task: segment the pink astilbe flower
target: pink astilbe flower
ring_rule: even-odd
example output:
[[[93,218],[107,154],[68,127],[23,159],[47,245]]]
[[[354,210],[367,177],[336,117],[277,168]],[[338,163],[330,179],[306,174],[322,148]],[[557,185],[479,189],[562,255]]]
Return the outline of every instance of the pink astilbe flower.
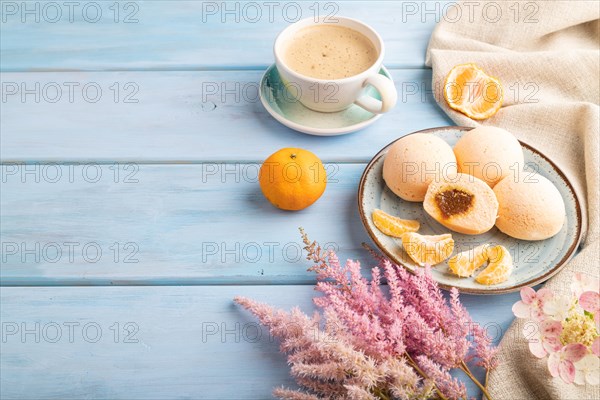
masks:
[[[425,356],[417,356],[416,360],[419,365],[427,374],[430,378],[436,382],[439,390],[449,399],[467,399],[467,391],[464,384],[451,376],[448,371],[437,364]]]
[[[396,391],[399,399],[409,399],[423,397],[423,392],[430,388],[422,385],[422,381],[413,369],[403,360],[375,359],[366,355],[359,349],[354,348],[349,342],[347,331],[332,310],[326,310],[324,330],[314,323],[319,321],[319,316],[310,317],[295,309],[288,313],[243,297],[236,297],[235,301],[256,315],[261,322],[269,328],[272,335],[279,339],[282,352],[287,353],[292,375],[298,384],[307,390],[306,393],[284,389],[275,389],[275,395],[283,399],[342,399],[351,398],[358,393],[386,393],[392,390]],[[301,397],[305,394],[310,397]]]
[[[497,347],[493,346],[490,339],[487,334],[486,330],[482,328],[479,324],[473,324],[472,327],[473,342],[475,345],[472,353],[467,361],[475,360],[476,365],[484,368],[488,370],[492,370],[498,366],[497,355],[498,351]]]
[[[310,260],[318,263],[312,268],[321,271],[321,278],[327,281],[318,283],[317,288],[325,295],[314,300],[319,307],[333,309],[356,338],[355,344],[375,357],[379,354],[390,354],[395,357],[402,357],[406,351],[412,355],[424,354],[446,371],[453,368],[463,368],[464,362],[475,359],[478,365],[490,369],[496,366],[496,351],[482,329],[476,326],[471,333],[471,327],[475,325],[459,300],[458,290],[452,290],[449,302],[439,288],[428,268],[412,274],[397,266],[381,256],[374,255],[380,262],[380,268],[374,269],[375,280],[380,280],[380,270],[383,270],[389,289],[389,297],[383,295],[379,287],[375,290],[369,290],[368,282],[361,276],[359,264],[351,261],[346,264],[346,273],[339,281],[339,271],[333,271],[326,266],[327,261],[310,252],[316,245],[305,240]],[[350,283],[346,280],[350,275]],[[440,377],[450,376],[441,374]]]
[[[347,391],[347,400],[376,400],[379,398],[374,396],[371,392],[360,386],[356,385],[346,385],[345,387]]]
[[[294,308],[289,314],[245,298],[234,299],[258,317],[280,341],[281,351],[287,354],[292,376],[307,391],[308,399],[427,399],[433,396],[445,399],[467,398],[465,385],[450,375],[452,369],[462,369],[472,379],[467,363],[471,362],[488,369],[496,367],[496,351],[482,328],[476,326],[460,302],[458,290],[452,290],[448,296],[444,295],[433,278],[429,266],[412,274],[379,255],[375,255],[380,265],[371,270],[371,282],[364,277],[359,263],[351,260],[342,265],[335,253],[323,250],[316,242],[312,242],[303,234],[308,257],[314,264],[309,270],[316,272],[318,281],[315,289],[322,294],[313,301],[323,312],[324,319],[317,314],[311,318]],[[305,399],[295,391],[276,389],[276,397],[288,399]],[[387,281],[389,292],[382,291],[380,283],[383,278]]]
[[[272,393],[274,397],[284,400],[321,400],[321,398],[317,396],[303,392],[299,391],[282,388],[275,388]]]
[[[450,300],[447,301],[427,268],[412,275],[384,260],[384,266],[394,308],[402,310],[404,306],[403,312],[392,316],[405,320],[405,344],[409,354],[417,353],[425,355],[446,369],[459,368],[463,362],[478,359],[477,364],[491,369],[496,366],[496,349],[491,344],[484,331],[474,323],[460,302],[458,290],[452,289],[450,293]],[[469,335],[473,340],[469,341]]]
[[[433,392],[434,386],[433,380],[429,379],[425,380],[421,386],[419,386],[419,378],[415,375],[413,370],[406,363],[402,358],[389,358],[382,363],[382,368],[385,370],[389,380],[389,393],[395,398],[400,399],[407,396],[412,399],[425,398],[429,398]],[[418,387],[418,392],[413,391]]]

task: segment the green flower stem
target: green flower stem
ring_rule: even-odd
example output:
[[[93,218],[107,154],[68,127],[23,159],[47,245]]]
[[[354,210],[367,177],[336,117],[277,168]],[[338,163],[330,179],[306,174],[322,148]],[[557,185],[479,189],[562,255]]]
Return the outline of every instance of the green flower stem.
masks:
[[[390,400],[390,397],[386,394],[385,394],[381,388],[377,387],[376,386],[373,390],[373,394],[379,397],[379,399],[384,400]]]
[[[493,400],[486,387],[482,385],[472,373],[464,361],[461,361],[460,369],[480,388],[488,400]]]
[[[486,369],[485,381],[484,385],[487,390],[488,385],[489,371],[489,369]]]
[[[408,360],[410,365],[425,379],[429,379],[427,375],[418,365],[407,352],[405,352],[405,356],[406,356]],[[438,389],[436,384],[434,380],[434,386],[439,398],[442,400],[448,400],[448,398]]]

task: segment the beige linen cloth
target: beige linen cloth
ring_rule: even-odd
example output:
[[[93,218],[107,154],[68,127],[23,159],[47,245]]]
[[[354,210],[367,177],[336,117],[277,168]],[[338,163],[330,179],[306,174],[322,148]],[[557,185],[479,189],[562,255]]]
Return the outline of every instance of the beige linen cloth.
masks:
[[[475,1],[458,2],[454,7],[447,7],[447,17],[441,19],[432,35],[427,52],[426,64],[432,67],[434,95],[441,108],[459,125],[471,126],[488,125],[505,128],[552,159],[573,183],[583,208],[584,237],[581,252],[556,276],[546,286],[560,291],[569,290],[574,270],[598,276],[600,267],[599,244],[599,138],[600,54],[599,1],[515,1],[489,2]],[[600,387],[568,385],[549,375],[546,358],[539,360],[531,355],[522,334],[523,320],[515,320],[500,344],[500,366],[490,374],[488,384],[493,399],[600,399]],[[499,78],[504,88],[504,104],[497,114],[485,121],[475,121],[449,108],[441,92],[446,76],[453,66],[464,63],[475,63],[492,76]]]

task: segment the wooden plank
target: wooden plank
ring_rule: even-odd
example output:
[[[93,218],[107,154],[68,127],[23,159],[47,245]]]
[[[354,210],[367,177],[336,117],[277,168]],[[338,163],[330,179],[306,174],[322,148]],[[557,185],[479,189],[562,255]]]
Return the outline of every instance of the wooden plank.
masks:
[[[233,304],[231,299],[236,295],[243,295],[287,309],[297,305],[306,311],[312,310],[311,297],[315,294],[311,286],[247,286],[243,287],[183,287],[1,288],[2,351],[0,359],[1,373],[0,395],[4,399],[30,398],[43,399],[57,398],[66,399],[97,398],[126,399],[155,399],[178,398],[213,399],[269,399],[272,386],[293,386],[284,357],[278,353],[278,344],[270,340],[267,330],[258,329],[254,318]],[[463,296],[463,300],[478,323],[488,327],[489,334],[498,339],[495,330],[505,331],[512,318],[510,307],[519,298],[517,294],[489,297]],[[473,385],[469,385],[471,395],[476,395]]]
[[[452,124],[451,120],[437,106],[431,94],[431,72],[427,70],[394,70],[393,74],[399,94],[399,102],[394,110],[365,130],[345,136],[324,138],[301,134],[283,126],[266,112],[256,94],[261,72],[251,71],[159,72],[1,73],[3,96],[0,114],[2,133],[0,140],[0,156],[3,161],[127,161],[140,162],[261,161],[277,149],[284,147],[299,147],[311,149],[326,161],[366,162],[382,147],[401,135],[421,129]]]
[[[290,23],[302,18],[326,17],[332,15],[358,18],[373,26],[381,35],[387,46],[386,62],[390,67],[419,68],[424,66],[424,56],[430,33],[449,1],[438,1],[429,4],[411,1],[282,1],[270,2],[163,0],[159,1],[107,1],[64,4],[60,2],[38,1],[3,1],[1,32],[2,55],[0,65],[2,71],[61,70],[110,70],[167,69],[171,70],[241,68],[264,69],[273,60],[272,45],[277,34]]]
[[[315,239],[339,251],[340,257],[372,261],[360,245],[369,240],[358,216],[356,194],[364,164],[328,164],[329,182],[326,192],[319,201],[309,208],[299,212],[287,212],[276,209],[263,197],[257,182],[258,164],[209,164],[187,165],[106,164],[70,165],[2,165],[2,182],[0,188],[2,255],[1,277],[3,285],[220,284],[301,284],[314,282],[314,274],[305,271],[310,265],[301,253],[302,247],[298,227],[302,226]]]

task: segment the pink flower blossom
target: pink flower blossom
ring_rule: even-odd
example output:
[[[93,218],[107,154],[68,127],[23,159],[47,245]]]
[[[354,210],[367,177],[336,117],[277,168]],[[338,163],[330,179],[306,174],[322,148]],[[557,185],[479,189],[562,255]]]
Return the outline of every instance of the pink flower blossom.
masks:
[[[600,279],[597,277],[577,272],[574,275],[573,281],[571,285],[571,291],[577,299],[583,292],[589,291],[598,292],[600,291]]]
[[[598,292],[590,291],[584,291],[579,298],[579,303],[584,310],[596,315],[600,312],[600,295]]]
[[[533,289],[529,287],[523,287],[520,292],[522,300],[515,303],[512,308],[514,315],[519,318],[530,318],[536,321],[540,321],[545,318],[544,309],[544,304],[553,298],[553,293],[548,289],[542,288],[537,292]]]
[[[543,304],[543,313],[545,314],[545,318],[553,319],[559,321],[566,319],[576,306],[576,298],[572,296],[566,295],[555,295]]]
[[[536,293],[532,288],[521,289],[522,300],[513,305],[513,313],[520,318],[526,318],[531,320],[523,326],[523,334],[528,341],[530,350],[535,357],[542,358],[548,355],[548,368],[552,377],[560,377],[565,383],[590,384],[600,384],[599,374],[600,338],[597,334],[600,330],[600,297],[597,277],[575,273],[571,288],[571,295],[557,295],[547,289],[542,289]]]
[[[574,362],[576,370],[575,375],[574,382],[579,385],[584,385],[586,382],[591,385],[596,385],[600,384],[600,360],[598,356],[591,354],[586,354],[581,360]]]
[[[574,382],[576,373],[576,369],[574,363],[582,359],[587,354],[588,350],[583,344],[577,343],[573,343],[565,346],[557,352],[551,353],[548,359],[548,368],[552,377],[560,377],[564,382],[569,384]]]
[[[529,348],[532,354],[537,357],[542,358],[549,354],[559,351],[561,349],[562,345],[560,341],[560,335],[562,331],[562,324],[558,321],[547,320],[540,322],[534,322],[526,323],[522,330],[529,343]]]

